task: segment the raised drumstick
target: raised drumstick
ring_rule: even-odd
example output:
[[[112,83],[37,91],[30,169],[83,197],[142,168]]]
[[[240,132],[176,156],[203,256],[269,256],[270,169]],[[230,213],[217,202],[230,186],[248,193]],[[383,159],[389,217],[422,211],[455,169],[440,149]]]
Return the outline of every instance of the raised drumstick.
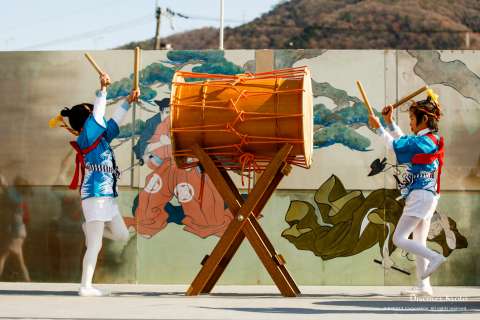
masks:
[[[85,53],[85,56],[87,59],[96,70],[99,74],[100,75],[106,74],[103,71],[97,64],[94,60],[89,53]]]
[[[138,90],[139,88],[139,74],[140,56],[140,48],[138,47],[135,48],[134,65],[133,84],[134,90]]]
[[[392,105],[394,109],[416,96],[427,90],[428,90],[428,86],[424,86],[412,93],[399,100],[399,101]]]
[[[370,115],[374,115],[373,109],[369,102],[368,98],[362,85],[360,81],[356,81],[357,86],[362,96],[364,103],[365,104]]]
[[[429,87],[428,86],[424,86],[414,92],[404,97],[394,104],[392,105],[393,109],[397,108],[398,107],[416,96],[429,89]],[[386,114],[384,113],[382,112],[382,114]]]

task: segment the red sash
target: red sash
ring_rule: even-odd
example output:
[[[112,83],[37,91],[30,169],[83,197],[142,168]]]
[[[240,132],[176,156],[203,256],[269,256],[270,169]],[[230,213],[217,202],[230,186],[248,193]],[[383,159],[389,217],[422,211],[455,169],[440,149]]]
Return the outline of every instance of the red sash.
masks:
[[[75,149],[76,153],[77,151],[75,162],[75,172],[71,182],[69,188],[73,190],[77,189],[79,186],[78,184],[80,172],[81,170],[81,182],[80,187],[83,183],[85,172],[85,165],[84,156],[96,148],[100,142],[103,137],[103,134],[96,139],[94,143],[85,149],[81,149],[76,141],[70,141],[71,146]]]
[[[441,136],[439,142],[433,134],[430,133],[426,135],[428,137],[437,145],[438,149],[435,153],[425,154],[427,153],[421,154],[417,154],[413,156],[411,160],[412,164],[430,164],[434,162],[437,158],[439,162],[439,169],[437,177],[437,193],[440,193],[440,178],[444,161],[444,138]]]

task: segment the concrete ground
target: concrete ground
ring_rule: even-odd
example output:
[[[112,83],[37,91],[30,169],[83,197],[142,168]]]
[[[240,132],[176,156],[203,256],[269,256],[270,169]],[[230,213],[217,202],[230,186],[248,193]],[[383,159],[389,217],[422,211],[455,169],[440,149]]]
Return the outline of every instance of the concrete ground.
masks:
[[[480,287],[435,287],[435,297],[414,299],[398,296],[403,287],[385,287],[307,286],[301,287],[302,296],[295,298],[282,298],[274,286],[216,286],[212,295],[189,297],[184,295],[187,286],[173,285],[99,285],[99,287],[110,290],[113,294],[109,297],[87,298],[77,296],[78,284],[8,283],[0,283],[0,319],[223,319],[234,320],[238,319],[287,320],[306,319],[409,319],[480,319]]]

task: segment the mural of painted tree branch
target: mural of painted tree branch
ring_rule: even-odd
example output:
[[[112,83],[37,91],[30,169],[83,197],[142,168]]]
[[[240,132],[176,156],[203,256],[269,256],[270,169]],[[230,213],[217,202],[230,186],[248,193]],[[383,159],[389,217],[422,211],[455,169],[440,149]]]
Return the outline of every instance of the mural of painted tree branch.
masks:
[[[202,73],[210,73],[233,74],[243,73],[244,69],[225,59],[224,52],[218,51],[197,52],[193,51],[172,51],[167,53],[168,60],[150,64],[140,71],[141,97],[141,105],[146,110],[152,112],[152,116],[145,121],[137,119],[134,127],[131,123],[120,127],[120,139],[128,139],[135,135],[140,137],[134,148],[134,152],[139,164],[145,164],[151,171],[147,176],[144,187],[134,201],[132,208],[133,217],[126,217],[125,221],[128,227],[135,230],[143,237],[150,238],[162,230],[170,223],[182,224],[185,230],[203,238],[213,235],[221,236],[227,227],[232,218],[230,211],[226,208],[223,200],[209,179],[196,169],[190,169],[184,170],[177,168],[173,156],[170,142],[169,99],[164,97],[160,100],[156,99],[158,95],[155,89],[162,86],[167,86],[171,89],[171,82],[175,71],[191,66],[193,72]],[[126,78],[112,84],[109,93],[108,98],[113,101],[127,95],[130,89],[131,81]],[[176,204],[172,204],[172,199],[176,199]]]

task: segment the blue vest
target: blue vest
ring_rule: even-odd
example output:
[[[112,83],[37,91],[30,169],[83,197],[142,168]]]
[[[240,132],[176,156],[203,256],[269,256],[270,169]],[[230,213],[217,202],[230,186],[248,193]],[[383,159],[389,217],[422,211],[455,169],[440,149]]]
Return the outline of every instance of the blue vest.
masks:
[[[111,118],[106,124],[106,128],[97,123],[92,114],[86,121],[80,134],[77,139],[77,143],[81,149],[85,149],[90,146],[102,135],[100,142],[95,149],[85,155],[85,162],[86,170],[83,183],[81,187],[81,200],[91,197],[118,197],[118,191],[117,182],[118,176],[118,172],[113,151],[110,146],[110,142],[119,134],[119,128],[117,123]]]
[[[440,162],[437,160],[429,164],[412,164],[411,161],[412,157],[417,154],[426,153],[430,154],[436,152],[438,149],[437,145],[426,135],[405,135],[393,141],[393,148],[395,152],[398,164],[405,164],[407,167],[407,171],[404,175],[399,187],[402,195],[405,197],[413,190],[427,190],[437,195],[435,173],[437,170]],[[440,138],[436,136],[438,140]]]

